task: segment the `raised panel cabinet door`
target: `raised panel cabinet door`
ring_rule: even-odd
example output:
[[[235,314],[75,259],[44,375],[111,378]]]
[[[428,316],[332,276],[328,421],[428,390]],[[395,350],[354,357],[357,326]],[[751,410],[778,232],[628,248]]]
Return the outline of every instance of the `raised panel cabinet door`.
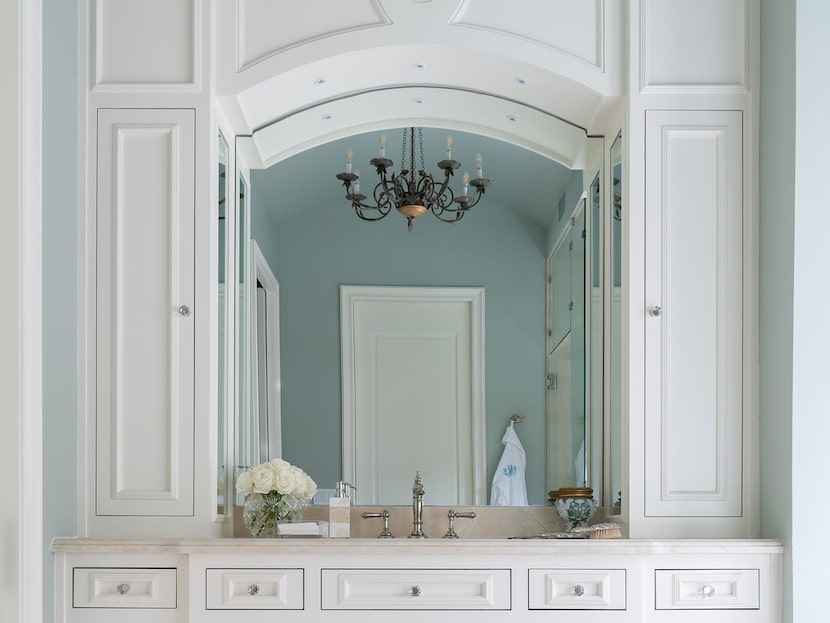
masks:
[[[194,169],[195,111],[188,109],[163,110],[99,109],[96,212],[96,316],[96,515],[184,516],[193,515],[194,459]]]
[[[645,516],[736,517],[742,516],[743,336],[743,284],[742,113],[738,111],[648,111],[646,115],[646,285],[642,318],[645,328]]]

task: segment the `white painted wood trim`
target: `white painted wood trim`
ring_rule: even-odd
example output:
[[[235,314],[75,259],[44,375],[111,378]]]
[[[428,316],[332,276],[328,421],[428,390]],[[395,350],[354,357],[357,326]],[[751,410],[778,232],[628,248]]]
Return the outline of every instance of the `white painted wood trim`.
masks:
[[[355,410],[353,386],[355,381],[353,331],[353,311],[355,302],[370,300],[397,301],[415,300],[422,301],[462,301],[470,303],[471,317],[471,348],[472,352],[471,373],[472,394],[471,398],[472,416],[473,488],[474,502],[477,506],[486,504],[489,490],[486,471],[485,329],[484,288],[369,286],[356,286],[340,285],[341,346],[341,388],[343,473],[342,478],[351,483],[356,472],[356,458],[354,453],[355,435]]]
[[[267,369],[267,377],[268,383],[267,392],[268,400],[267,437],[269,458],[282,457],[281,428],[281,389],[280,344],[279,287],[279,283],[255,239],[251,241],[252,248],[251,252],[255,267],[256,278],[264,289],[266,298],[266,309],[269,316],[266,329]]]
[[[1,444],[4,470],[0,493],[5,501],[0,512],[0,522],[4,526],[3,567],[0,571],[0,620],[20,623],[42,620],[43,587],[42,462],[42,240],[42,150],[41,146],[42,100],[42,5],[40,0],[18,0],[6,8],[0,30],[6,53],[1,64],[3,82],[7,87],[0,99],[0,110],[7,122],[8,138],[0,149],[0,179],[10,205],[0,237],[3,260],[2,288],[6,296],[0,311],[0,338],[7,347],[0,357],[0,370],[4,379],[0,384],[0,414],[6,434]]]

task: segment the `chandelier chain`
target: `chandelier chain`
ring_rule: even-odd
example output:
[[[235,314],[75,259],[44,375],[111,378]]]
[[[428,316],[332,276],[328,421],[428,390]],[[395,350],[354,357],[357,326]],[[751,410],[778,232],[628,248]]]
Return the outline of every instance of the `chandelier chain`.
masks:
[[[420,153],[420,158],[421,170],[425,170],[424,154],[423,141],[422,133],[422,129],[420,126],[418,129],[418,134]]]

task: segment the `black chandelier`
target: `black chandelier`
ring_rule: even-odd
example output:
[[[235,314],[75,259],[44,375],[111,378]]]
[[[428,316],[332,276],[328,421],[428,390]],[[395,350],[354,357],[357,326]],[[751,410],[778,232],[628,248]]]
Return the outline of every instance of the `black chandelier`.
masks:
[[[373,158],[368,163],[375,168],[380,179],[373,191],[374,206],[366,203],[367,196],[360,193],[360,175],[358,171],[352,172],[352,152],[348,151],[345,172],[336,175],[337,179],[341,180],[346,190],[346,198],[351,204],[360,220],[377,221],[388,215],[393,207],[407,219],[408,231],[412,231],[414,219],[430,211],[441,221],[452,223],[460,220],[464,214],[478,203],[490,181],[482,176],[482,160],[480,155],[476,155],[476,178],[470,180],[468,172],[464,174],[462,192],[456,197],[449,185],[450,178],[461,165],[451,157],[452,142],[449,136],[447,140],[446,156],[437,166],[444,171],[444,180],[440,183],[435,182],[432,176],[425,172],[422,129],[418,127],[418,141],[420,156],[420,169],[415,170],[415,127],[403,130],[401,169],[398,174],[392,173],[391,178],[387,178],[387,169],[393,167],[393,161],[387,158],[385,152],[385,137],[381,136],[379,157]],[[407,145],[409,146],[409,169],[405,168]],[[467,195],[471,184],[475,190],[474,198]]]

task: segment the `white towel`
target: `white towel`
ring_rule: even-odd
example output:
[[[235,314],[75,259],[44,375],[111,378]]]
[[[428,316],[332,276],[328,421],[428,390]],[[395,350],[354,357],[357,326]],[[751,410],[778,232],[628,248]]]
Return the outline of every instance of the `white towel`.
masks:
[[[490,500],[490,505],[513,506],[528,506],[525,477],[526,467],[526,454],[519,438],[515,431],[511,422],[502,438],[502,443],[505,447],[493,479]]]

